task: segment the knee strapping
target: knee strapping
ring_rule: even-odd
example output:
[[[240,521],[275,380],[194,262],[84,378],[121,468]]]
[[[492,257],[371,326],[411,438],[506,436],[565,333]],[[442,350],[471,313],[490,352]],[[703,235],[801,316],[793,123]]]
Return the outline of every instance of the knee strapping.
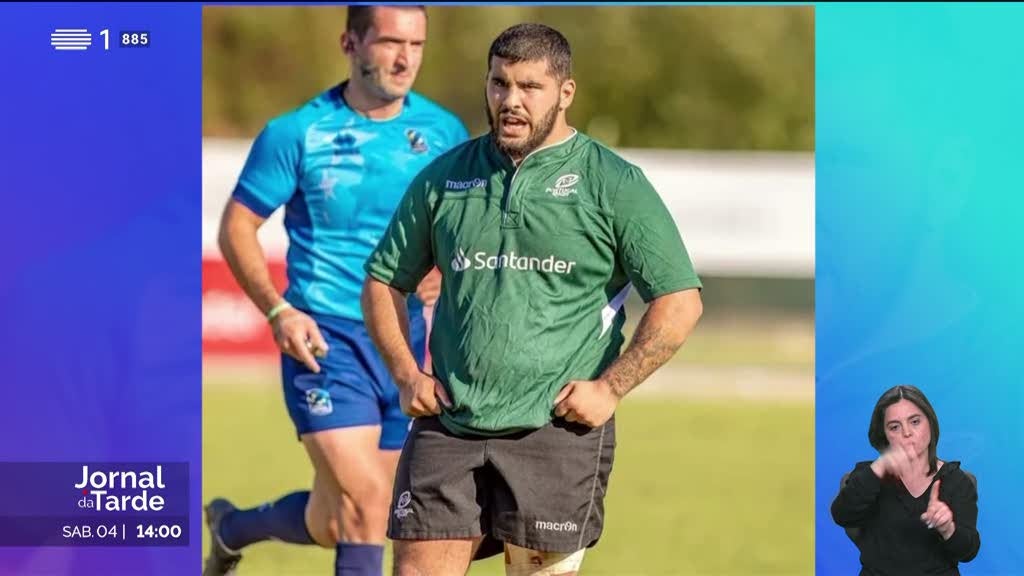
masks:
[[[540,552],[512,545],[506,545],[505,567],[506,576],[555,576],[563,574],[578,572],[583,560],[585,549],[570,553]]]

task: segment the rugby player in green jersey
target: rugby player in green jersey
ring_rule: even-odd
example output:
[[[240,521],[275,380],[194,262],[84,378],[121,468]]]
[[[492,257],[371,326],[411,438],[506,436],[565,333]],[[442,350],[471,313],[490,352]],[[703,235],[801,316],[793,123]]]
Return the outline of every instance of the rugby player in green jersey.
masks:
[[[681,347],[702,314],[701,284],[669,211],[640,169],[567,124],[566,114],[575,93],[569,43],[559,32],[543,25],[521,24],[504,31],[491,45],[485,89],[491,132],[454,148],[431,163],[415,178],[368,263],[362,303],[368,330],[399,387],[403,410],[415,419],[401,456],[389,519],[389,537],[395,540],[395,574],[464,574],[471,560],[505,548],[507,574],[576,574],[586,549],[597,542],[603,529],[604,504],[615,448],[614,411],[623,397],[669,359]],[[434,376],[421,372],[409,347],[405,299],[436,264],[444,274],[430,339]],[[648,305],[632,340],[623,352],[624,300],[632,287]]]

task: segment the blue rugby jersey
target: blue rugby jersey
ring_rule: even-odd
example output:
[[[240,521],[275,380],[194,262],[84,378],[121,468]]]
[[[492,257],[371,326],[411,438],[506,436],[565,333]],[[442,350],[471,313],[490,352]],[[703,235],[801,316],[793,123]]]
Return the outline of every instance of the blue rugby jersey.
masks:
[[[293,306],[316,313],[362,321],[360,294],[365,275],[363,265],[387,227],[398,204],[415,175],[439,155],[468,139],[467,129],[455,115],[421,95],[410,91],[400,114],[387,120],[369,119],[348,107],[342,96],[344,83],[324,92],[293,111],[269,121],[255,141],[232,196],[264,218],[283,205],[285,209],[284,221],[289,241],[287,256],[288,287],[284,296]]]

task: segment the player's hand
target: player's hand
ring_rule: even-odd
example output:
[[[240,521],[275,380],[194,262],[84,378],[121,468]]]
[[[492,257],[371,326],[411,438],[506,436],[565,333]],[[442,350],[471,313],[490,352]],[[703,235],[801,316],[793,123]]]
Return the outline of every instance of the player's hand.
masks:
[[[896,477],[902,477],[911,470],[911,458],[908,452],[901,445],[892,445],[875,460],[871,465],[872,470],[880,479],[890,475]]]
[[[601,426],[611,418],[621,398],[614,393],[610,385],[601,379],[591,381],[570,381],[559,393],[555,400],[555,415],[561,417],[570,422],[578,422],[593,428]]]
[[[440,414],[441,410],[440,406],[442,403],[446,407],[451,407],[451,402],[441,382],[435,378],[422,372],[418,372],[411,380],[399,384],[400,403],[403,413],[414,418]]]
[[[936,480],[932,486],[928,507],[925,512],[920,518],[929,528],[937,530],[944,540],[948,540],[955,531],[955,527],[952,510],[947,505],[939,499],[940,480]]]
[[[439,268],[434,268],[422,279],[416,290],[416,295],[421,302],[426,306],[432,306],[436,301],[440,292],[442,277]]]
[[[315,321],[308,315],[293,308],[288,308],[276,316],[271,323],[275,341],[282,352],[301,362],[310,370],[315,373],[320,373],[320,368],[314,357],[325,357],[328,347]]]

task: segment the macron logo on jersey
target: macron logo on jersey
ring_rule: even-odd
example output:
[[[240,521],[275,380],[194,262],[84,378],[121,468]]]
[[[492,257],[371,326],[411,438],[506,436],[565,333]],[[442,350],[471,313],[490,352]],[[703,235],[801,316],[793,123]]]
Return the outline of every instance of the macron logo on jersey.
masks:
[[[483,251],[475,252],[471,259],[460,247],[451,262],[451,267],[454,272],[462,272],[468,270],[495,270],[504,269],[528,271],[538,271],[565,275],[570,273],[577,262],[562,260],[552,254],[544,258],[518,255],[513,251],[506,254],[490,255]]]
[[[455,191],[464,191],[476,188],[486,187],[487,181],[481,178],[475,178],[470,180],[446,180],[446,190]]]

